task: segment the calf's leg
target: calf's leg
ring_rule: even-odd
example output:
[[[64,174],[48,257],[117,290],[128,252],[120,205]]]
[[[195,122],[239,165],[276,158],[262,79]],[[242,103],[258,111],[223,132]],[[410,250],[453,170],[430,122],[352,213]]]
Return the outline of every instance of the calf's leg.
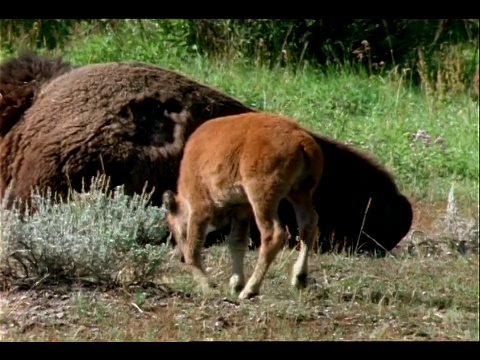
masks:
[[[237,215],[232,218],[231,223],[231,228],[228,240],[229,249],[232,257],[233,267],[232,275],[230,278],[230,287],[232,295],[238,295],[245,285],[244,262],[245,253],[248,247],[248,236],[250,224],[250,216],[242,215]]]
[[[269,198],[268,194],[274,194],[274,191],[266,192],[262,191],[258,192],[247,191],[247,195],[251,204],[257,225],[261,235],[261,243],[259,251],[258,258],[255,268],[245,287],[239,295],[239,299],[245,299],[253,297],[258,294],[266,273],[268,269],[286,240],[287,235],[286,231],[282,225],[278,216],[278,209],[279,199],[275,198]]]
[[[292,276],[292,286],[299,288],[305,288],[307,283],[308,263],[308,255],[318,234],[318,216],[313,206],[311,198],[308,194],[304,194],[300,193],[289,196],[289,199],[294,207],[296,220],[299,226],[298,231],[298,236],[300,243],[300,252],[296,262],[294,264]]]

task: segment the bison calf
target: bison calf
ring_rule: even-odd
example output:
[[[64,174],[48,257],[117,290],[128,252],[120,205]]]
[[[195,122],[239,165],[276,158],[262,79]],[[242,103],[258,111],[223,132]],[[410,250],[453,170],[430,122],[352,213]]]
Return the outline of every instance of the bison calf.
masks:
[[[199,284],[205,289],[211,287],[202,264],[201,252],[208,229],[217,229],[230,223],[229,247],[233,262],[233,273],[230,279],[231,292],[241,299],[249,298],[257,295],[269,266],[286,240],[287,233],[279,218],[278,210],[281,199],[286,199],[292,204],[299,229],[300,253],[293,270],[292,285],[300,289],[306,286],[308,253],[318,232],[318,217],[311,199],[322,175],[323,161],[322,150],[310,134],[296,123],[285,117],[262,113],[253,113],[218,118],[208,121],[196,129],[187,141],[181,163],[176,195],[170,190],[163,193],[163,201],[168,212],[167,223],[183,255],[184,261]],[[261,240],[257,263],[252,275],[245,286],[244,257],[247,247],[250,220],[252,215],[260,232]]]

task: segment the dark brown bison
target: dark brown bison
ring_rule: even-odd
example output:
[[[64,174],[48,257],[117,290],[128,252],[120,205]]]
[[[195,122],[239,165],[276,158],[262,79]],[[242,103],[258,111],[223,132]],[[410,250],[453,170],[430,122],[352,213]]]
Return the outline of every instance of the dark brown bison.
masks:
[[[200,124],[213,118],[256,111],[222,92],[197,82],[173,71],[149,64],[134,62],[105,63],[74,67],[60,59],[52,59],[31,53],[24,53],[0,63],[0,196],[3,200],[7,186],[11,187],[9,203],[15,198],[29,199],[32,185],[45,190],[48,186],[57,193],[65,195],[69,186],[81,191],[83,177],[87,181],[99,172],[109,174],[112,186],[123,184],[128,193],[141,192],[146,182],[155,189],[152,199],[153,205],[161,205],[161,194],[168,189],[175,190],[185,141]],[[379,164],[359,151],[324,136],[311,133],[324,151],[325,167],[319,190],[315,194],[315,204],[319,217],[322,250],[331,249],[330,244],[372,250],[391,250],[409,231],[412,220],[412,210],[409,201],[399,193],[393,177]],[[279,212],[280,218],[291,234],[290,245],[295,246],[297,227],[293,210],[289,202],[282,202]],[[260,244],[258,230],[254,223],[251,229],[253,247]],[[222,237],[218,231],[208,235],[206,246],[211,245]],[[362,232],[362,224],[369,199],[371,199]],[[221,233],[228,234],[228,226]]]
[[[26,53],[3,62],[0,67],[0,195],[4,197],[6,189],[10,184],[12,198],[29,199],[33,185],[42,190],[48,188],[59,194],[66,194],[70,186],[77,191],[81,190],[83,177],[88,180],[99,172],[103,172],[110,177],[111,186],[124,185],[127,193],[141,192],[147,181],[149,187],[155,187],[152,202],[160,206],[162,192],[175,187],[185,140],[198,125],[211,118],[252,111],[240,102],[219,91],[194,81],[180,74],[153,65],[135,62],[126,62],[95,64],[74,68],[58,59],[53,61],[30,53]]]
[[[217,118],[200,125],[187,140],[181,164],[176,195],[168,189],[163,196],[167,211],[167,224],[178,244],[186,265],[199,285],[205,290],[210,290],[209,279],[203,267],[201,253],[209,227],[217,228],[230,224],[231,228],[229,246],[233,264],[233,273],[230,279],[231,293],[242,299],[250,298],[258,294],[267,272],[287,238],[286,231],[279,218],[278,207],[284,198],[294,207],[294,215],[299,225],[300,253],[293,268],[292,286],[303,289],[307,284],[308,256],[318,232],[318,217],[313,202],[313,194],[319,183],[323,170],[323,160],[322,149],[311,135],[296,122],[282,116],[257,112]],[[244,257],[247,249],[249,229],[252,218],[260,230],[261,242],[256,266],[247,283],[244,271]]]

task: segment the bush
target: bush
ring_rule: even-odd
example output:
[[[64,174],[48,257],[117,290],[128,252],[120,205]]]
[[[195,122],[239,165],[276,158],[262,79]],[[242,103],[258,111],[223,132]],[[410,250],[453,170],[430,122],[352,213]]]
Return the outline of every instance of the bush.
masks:
[[[3,209],[0,215],[0,273],[11,279],[23,279],[23,281],[37,281],[41,278],[46,278],[65,281],[85,280],[111,285],[122,283],[146,283],[151,281],[165,263],[166,245],[153,245],[166,235],[166,228],[163,221],[165,212],[163,208],[153,207],[148,204],[151,194],[136,195],[132,197],[125,195],[121,186],[108,193],[101,190],[101,177],[93,180],[90,192],[74,193],[65,202],[55,202],[53,196],[40,196],[38,191],[33,192],[32,207],[37,210],[32,214],[20,213],[18,205],[11,210]]]

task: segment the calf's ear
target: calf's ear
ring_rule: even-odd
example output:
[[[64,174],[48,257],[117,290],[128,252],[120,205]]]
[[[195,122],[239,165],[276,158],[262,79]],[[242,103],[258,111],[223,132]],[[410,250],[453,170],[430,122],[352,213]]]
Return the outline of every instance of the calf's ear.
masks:
[[[170,212],[175,212],[177,208],[177,205],[174,193],[170,190],[167,190],[163,193],[162,198],[162,202],[166,209]]]

